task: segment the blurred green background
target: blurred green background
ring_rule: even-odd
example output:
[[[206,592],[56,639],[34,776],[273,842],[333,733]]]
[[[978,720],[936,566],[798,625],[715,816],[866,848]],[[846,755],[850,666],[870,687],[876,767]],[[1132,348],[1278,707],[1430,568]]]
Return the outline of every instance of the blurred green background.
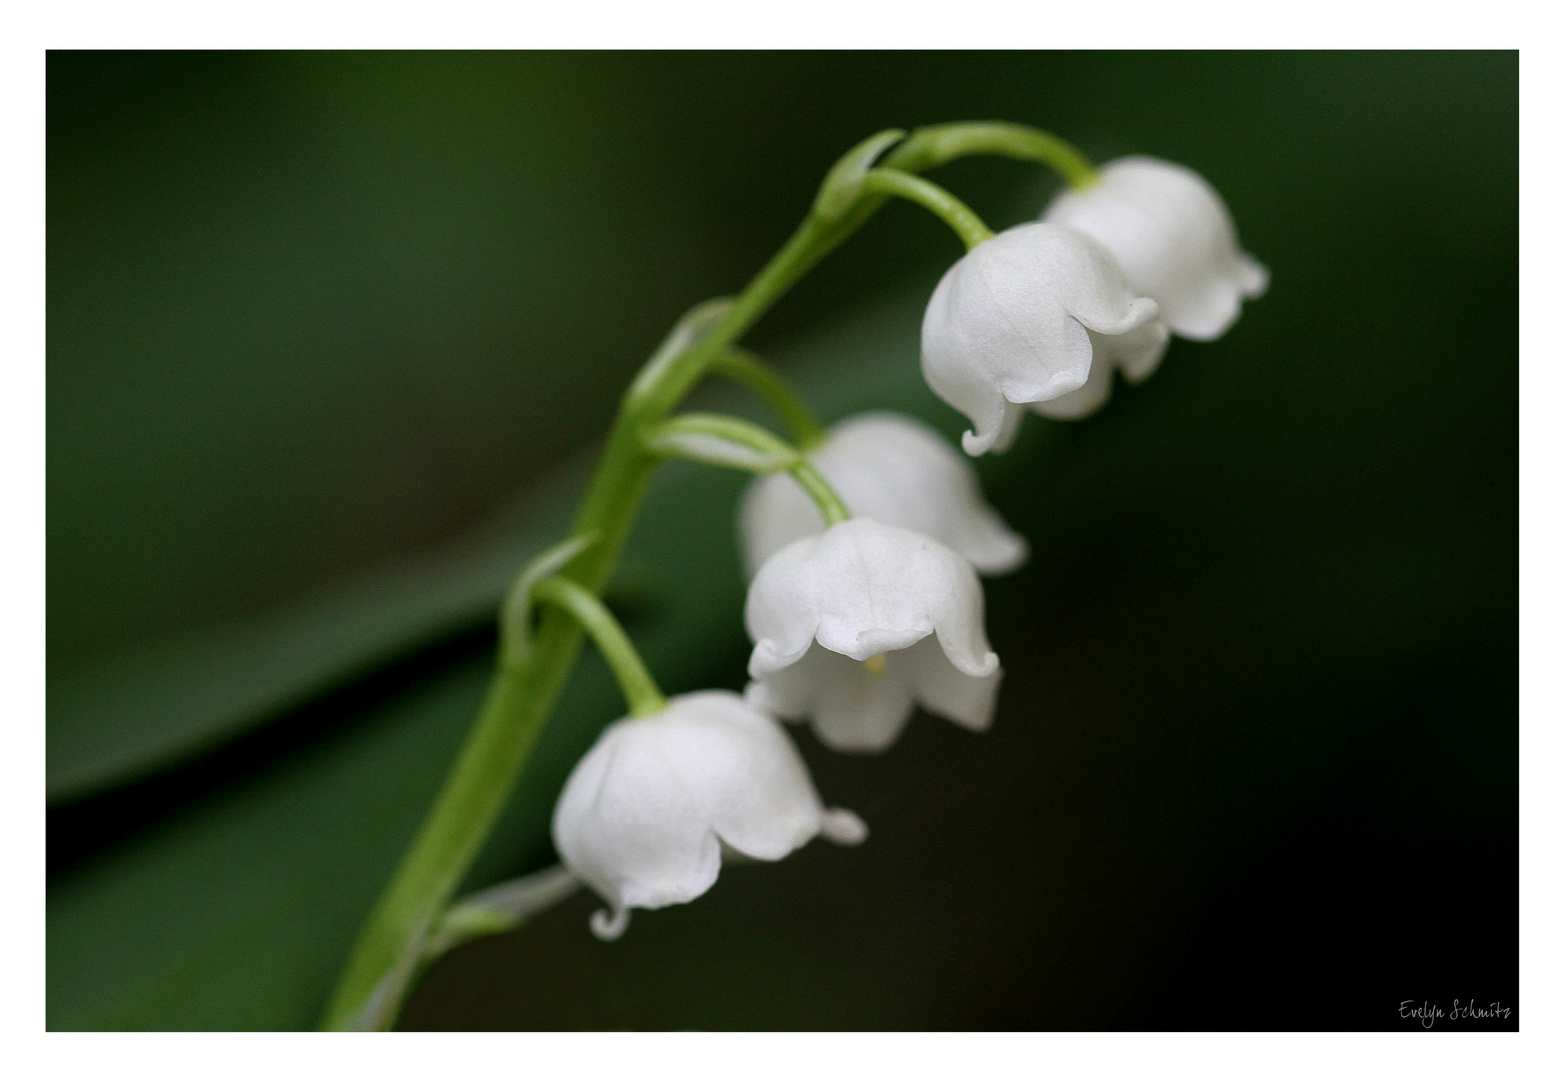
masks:
[[[991,499],[1034,544],[1029,566],[988,586],[991,636],[1009,671],[993,731],[977,737],[925,716],[883,757],[834,756],[797,731],[825,799],[860,811],[874,831],[862,849],[813,846],[775,866],[735,866],[696,904],[639,916],[619,944],[590,937],[584,893],[517,932],[463,947],[434,967],[402,1017],[405,1028],[1401,1028],[1400,1001],[1500,1000],[1518,1015],[1517,596],[1518,57],[1514,54],[835,53],[172,54],[51,53],[48,66],[49,1027],[58,1028],[286,1028],[312,1025],[352,936],[440,782],[488,676],[495,598],[525,556],[557,538],[619,392],[676,316],[699,299],[736,291],[788,235],[834,157],[874,130],[961,119],[1008,119],[1056,130],[1098,160],[1144,152],[1191,165],[1220,189],[1274,284],[1218,344],[1175,343],[1158,375],[1078,425],[1030,420],[1011,454],[980,463]],[[960,248],[926,213],[895,204],[785,299],[747,341],[785,366],[824,415],[895,406],[957,434],[965,422],[927,393],[916,371],[921,305]],[[610,595],[668,691],[743,683],[742,587],[731,532],[739,478],[678,466],[660,476]],[[548,863],[547,814],[564,774],[620,705],[601,662],[585,658],[510,811],[469,881],[473,887]],[[980,159],[934,174],[1000,228],[1037,215],[1056,185],[1035,167]],[[765,416],[738,394],[711,389],[706,404]]]

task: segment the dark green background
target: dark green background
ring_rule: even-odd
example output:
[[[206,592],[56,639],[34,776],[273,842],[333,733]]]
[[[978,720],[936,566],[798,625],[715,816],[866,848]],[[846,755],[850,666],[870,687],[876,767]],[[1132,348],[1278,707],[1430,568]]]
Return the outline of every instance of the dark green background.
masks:
[[[1014,452],[981,464],[991,498],[1035,546],[1025,570],[989,584],[990,633],[1008,671],[995,728],[979,738],[925,716],[883,757],[834,756],[798,733],[825,798],[863,813],[874,832],[859,850],[814,845],[776,866],[736,866],[698,903],[638,917],[614,946],[589,936],[584,894],[517,932],[460,949],[433,969],[404,1014],[405,1027],[1401,1028],[1400,1002],[1502,1001],[1518,1024],[1517,426],[1518,62],[1515,54],[53,54],[48,65],[49,1023],[52,1028],[304,1027],[312,1023],[352,935],[440,781],[487,677],[496,591],[528,552],[560,536],[571,493],[623,385],[676,316],[696,300],[736,290],[788,234],[835,156],[880,127],[996,117],[1052,128],[1098,159],[1145,152],[1192,165],[1220,189],[1274,284],[1218,344],[1174,343],[1161,373],[1079,425],[1029,421]],[[797,289],[751,336],[828,416],[886,404],[962,429],[917,377],[917,327],[929,289],[960,248],[927,214],[893,205]],[[611,595],[668,691],[741,683],[745,645],[730,520],[740,479],[680,466],[656,486]],[[546,818],[558,782],[618,704],[601,663],[587,657],[472,885],[548,862]],[[1000,228],[1035,215],[1054,187],[1035,167],[982,159],[935,174]]]

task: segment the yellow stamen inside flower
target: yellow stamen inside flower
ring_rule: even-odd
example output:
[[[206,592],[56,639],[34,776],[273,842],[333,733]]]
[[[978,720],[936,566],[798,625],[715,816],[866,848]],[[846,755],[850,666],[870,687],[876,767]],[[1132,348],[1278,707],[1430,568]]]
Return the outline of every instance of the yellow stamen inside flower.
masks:
[[[872,674],[878,676],[885,674],[887,667],[887,660],[884,653],[874,655],[863,661],[864,666]]]

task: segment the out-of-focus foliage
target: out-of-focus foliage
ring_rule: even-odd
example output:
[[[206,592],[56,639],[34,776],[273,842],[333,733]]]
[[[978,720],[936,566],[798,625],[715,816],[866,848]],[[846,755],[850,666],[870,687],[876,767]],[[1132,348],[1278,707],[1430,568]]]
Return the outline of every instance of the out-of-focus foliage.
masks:
[[[407,1026],[1002,1026],[1390,1027],[1405,997],[1514,996],[1516,977],[1517,60],[1511,55],[53,55],[50,62],[49,290],[50,1024],[53,1028],[308,1026],[354,931],[433,795],[482,690],[492,641],[481,631],[510,567],[562,533],[570,493],[625,381],[675,317],[695,300],[736,289],[786,235],[833,157],[871,130],[997,116],[1057,129],[1099,160],[1140,151],[1191,164],[1220,189],[1275,284],[1221,343],[1174,346],[1161,373],[1078,426],[1031,420],[1011,455],[982,464],[991,499],[1034,544],[1030,567],[988,585],[992,638],[1009,671],[994,731],[977,738],[925,718],[885,757],[831,756],[800,736],[825,798],[863,813],[874,833],[860,850],[809,849],[777,866],[734,868],[696,905],[641,916],[613,947],[589,937],[584,895],[515,933],[458,949],[433,970],[404,1017]],[[899,406],[958,434],[962,424],[920,385],[916,340],[923,299],[959,248],[938,224],[896,205],[799,288],[751,340],[791,364],[822,413]],[[613,598],[669,692],[742,681],[733,477],[680,465],[658,480]],[[562,776],[620,704],[600,661],[579,669],[513,808],[470,879],[476,886],[547,861],[547,813]],[[1011,162],[963,162],[937,175],[1001,227],[1037,212],[1051,186]]]

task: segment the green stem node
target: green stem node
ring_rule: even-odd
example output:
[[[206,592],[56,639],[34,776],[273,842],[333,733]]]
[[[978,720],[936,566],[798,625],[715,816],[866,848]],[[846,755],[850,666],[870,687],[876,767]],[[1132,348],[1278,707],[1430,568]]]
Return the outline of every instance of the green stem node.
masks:
[[[501,608],[500,617],[500,653],[501,663],[519,667],[525,665],[531,654],[531,614],[534,587],[541,581],[558,573],[577,555],[596,541],[595,533],[572,537],[535,557],[523,570],[513,584]]]

